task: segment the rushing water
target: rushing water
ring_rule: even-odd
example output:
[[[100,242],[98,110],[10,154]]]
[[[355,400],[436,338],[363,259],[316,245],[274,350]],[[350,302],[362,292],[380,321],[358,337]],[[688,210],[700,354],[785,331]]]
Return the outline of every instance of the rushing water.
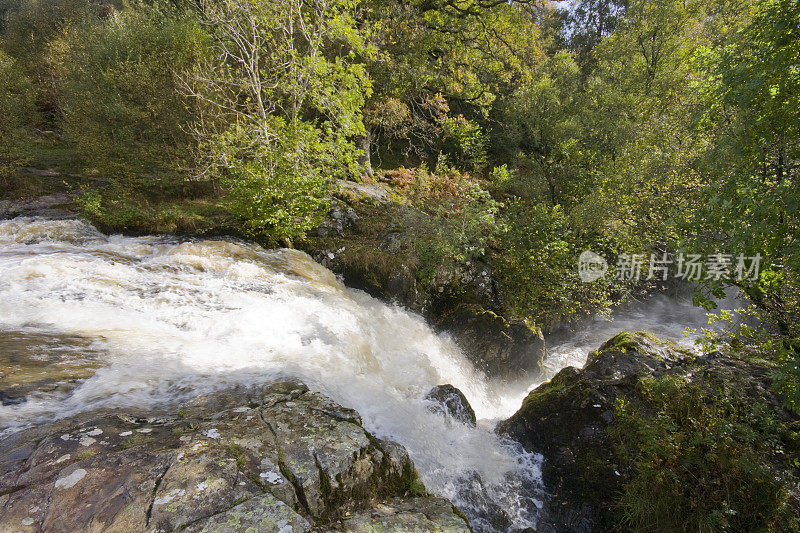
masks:
[[[221,240],[182,241],[153,237],[106,236],[80,221],[21,218],[0,222],[0,336],[26,339],[81,338],[97,367],[93,375],[71,388],[30,395],[25,402],[0,406],[0,423],[10,431],[23,424],[104,406],[160,406],[238,383],[258,383],[277,376],[295,376],[362,414],[366,428],[380,436],[394,439],[407,447],[428,489],[453,500],[479,529],[491,529],[483,518],[497,519],[497,509],[506,509],[515,529],[534,525],[539,503],[539,456],[524,453],[493,435],[490,421],[509,414],[495,401],[496,393],[449,339],[436,335],[419,316],[346,288],[334,275],[301,252],[292,250],[265,250],[255,245]],[[465,392],[481,421],[476,429],[452,422],[427,410],[423,397],[434,385],[451,383]]]
[[[526,392],[567,365],[582,366],[588,352],[621,329],[647,329],[669,338],[681,339],[684,326],[702,323],[705,317],[690,306],[659,300],[621,314],[615,322],[595,321],[568,341],[552,346],[541,378],[525,381],[516,389],[488,382],[473,368],[450,339],[435,334],[419,316],[345,287],[334,275],[301,252],[290,250],[265,250],[252,244],[221,240],[178,241],[170,238],[106,236],[81,221],[20,218],[0,222],[0,339],[36,352],[36,339],[47,339],[39,351],[52,350],[54,342],[81,370],[93,369],[71,386],[54,387],[0,407],[0,427],[10,432],[23,425],[103,406],[161,406],[238,383],[257,383],[279,376],[295,376],[361,414],[366,427],[379,436],[394,439],[407,447],[428,489],[451,499],[471,520],[476,530],[496,530],[498,508],[510,514],[511,529],[534,527],[541,504],[540,456],[525,453],[491,433],[493,423],[518,409]],[[451,382],[465,393],[480,420],[477,429],[454,423],[428,410],[422,398],[434,385]]]

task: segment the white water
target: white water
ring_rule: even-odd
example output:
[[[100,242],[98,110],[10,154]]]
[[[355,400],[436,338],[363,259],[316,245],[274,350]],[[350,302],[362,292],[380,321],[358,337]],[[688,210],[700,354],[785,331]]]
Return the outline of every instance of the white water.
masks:
[[[648,330],[666,338],[691,343],[683,334],[685,327],[705,325],[705,313],[689,305],[659,298],[617,314],[613,322],[597,319],[566,341],[551,346],[541,376],[524,379],[515,386],[488,382],[471,366],[451,340],[435,334],[420,317],[345,287],[334,275],[301,252],[290,250],[265,250],[255,245],[218,240],[185,242],[155,237],[105,236],[80,221],[20,218],[0,223],[0,336],[5,332],[78,336],[93,341],[87,349],[102,365],[95,375],[68,393],[29,396],[24,404],[0,406],[0,427],[8,431],[39,420],[64,416],[101,406],[160,406],[239,383],[251,384],[282,376],[295,376],[361,414],[366,427],[378,436],[398,441],[408,449],[428,489],[454,501],[478,530],[493,530],[484,520],[496,505],[510,513],[514,528],[534,527],[541,504],[540,456],[527,454],[497,438],[491,431],[494,422],[515,413],[527,392],[567,365],[582,367],[589,352],[622,329]],[[465,393],[480,420],[477,429],[455,424],[429,411],[422,399],[433,386],[450,382]]]
[[[21,218],[0,222],[0,332],[76,335],[92,340],[93,357],[102,359],[102,368],[68,394],[29,396],[25,403],[0,407],[0,424],[10,430],[41,419],[63,416],[101,406],[159,406],[237,383],[257,383],[279,376],[293,375],[345,405],[358,410],[370,432],[402,443],[409,451],[428,489],[453,500],[472,520],[477,529],[490,529],[481,519],[488,514],[486,499],[511,513],[515,529],[535,525],[539,495],[540,457],[520,452],[491,433],[492,420],[510,415],[509,410],[449,339],[435,335],[420,317],[345,287],[334,275],[299,251],[262,249],[258,246],[217,240],[182,242],[153,237],[107,237],[80,221]],[[481,421],[476,429],[453,423],[428,411],[422,399],[434,385],[451,382],[465,393]],[[464,486],[478,473],[484,486]]]

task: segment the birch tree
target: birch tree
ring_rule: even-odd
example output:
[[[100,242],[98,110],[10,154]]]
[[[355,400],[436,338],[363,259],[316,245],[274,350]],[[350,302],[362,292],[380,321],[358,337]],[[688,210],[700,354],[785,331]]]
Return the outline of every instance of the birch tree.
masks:
[[[252,233],[284,240],[315,226],[326,203],[325,185],[331,177],[359,174],[357,150],[350,139],[364,134],[361,110],[365,96],[369,94],[370,83],[364,67],[357,59],[371,52],[356,24],[356,2],[352,0],[201,0],[202,17],[213,37],[213,54],[185,78],[185,90],[200,101],[202,110],[195,130],[201,150],[199,173],[217,175],[228,186],[230,207]]]

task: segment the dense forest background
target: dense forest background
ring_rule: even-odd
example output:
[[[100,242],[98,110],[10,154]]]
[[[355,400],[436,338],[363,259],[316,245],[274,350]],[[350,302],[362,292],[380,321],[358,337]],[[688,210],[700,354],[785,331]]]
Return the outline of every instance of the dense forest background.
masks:
[[[574,2],[479,0],[176,0],[170,1],[0,0],[0,182],[7,195],[40,187],[30,169],[58,169],[88,217],[103,228],[189,233],[228,232],[250,236],[268,244],[295,245],[323,220],[337,194],[337,180],[388,183],[399,206],[392,214],[411,236],[422,274],[442,264],[491,263],[508,314],[535,329],[611,307],[637,291],[647,280],[605,278],[584,284],[577,277],[576,257],[589,249],[611,260],[621,254],[761,254],[761,273],[751,280],[719,275],[698,280],[696,302],[712,306],[709,297],[735,285],[747,295],[760,326],[739,325],[708,340],[772,362],[776,384],[788,406],[800,406],[800,278],[798,211],[800,176],[800,3],[790,0],[581,0]]]

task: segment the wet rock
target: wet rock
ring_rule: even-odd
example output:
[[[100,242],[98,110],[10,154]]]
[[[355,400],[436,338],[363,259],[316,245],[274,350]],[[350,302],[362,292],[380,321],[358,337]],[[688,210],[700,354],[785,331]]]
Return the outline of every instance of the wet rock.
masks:
[[[551,495],[548,513],[557,531],[590,531],[603,524],[603,514],[622,488],[624,480],[619,472],[623,470],[619,465],[605,430],[612,421],[616,399],[633,395],[638,379],[645,375],[661,376],[685,358],[686,354],[646,333],[621,333],[603,344],[597,352],[591,353],[583,370],[568,367],[559,372],[551,381],[538,387],[527,396],[518,412],[497,426],[497,432],[521,443],[526,450],[544,454],[542,473],[545,484]]]
[[[74,213],[72,197],[66,193],[55,193],[53,194],[30,198],[0,201],[0,218],[7,218],[19,216],[39,216],[58,217],[69,216]]]
[[[474,427],[476,424],[476,417],[475,413],[464,394],[457,388],[450,384],[435,386],[425,397],[431,411],[444,414],[460,422]]]
[[[326,224],[299,245],[318,262],[341,277],[347,286],[365,291],[372,296],[387,301],[398,302],[425,316],[437,330],[451,334],[472,363],[493,378],[516,380],[523,374],[538,374],[545,351],[543,339],[523,323],[510,321],[504,316],[503,303],[490,265],[477,261],[460,264],[444,263],[422,273],[413,235],[397,221],[404,219],[403,212],[412,208],[394,203],[377,207],[367,202],[353,201],[348,207],[354,210],[358,218],[351,224],[344,225],[341,233]]]
[[[75,336],[11,331],[0,332],[0,401],[3,405],[16,404],[24,401],[26,397],[35,392],[38,397],[55,395],[70,391],[82,381],[92,376],[100,365],[98,355],[91,346],[93,340]]]
[[[430,530],[449,531],[454,524],[466,531],[467,524],[445,499],[407,496],[424,492],[406,451],[398,444],[374,438],[362,427],[359,413],[341,406],[297,381],[284,381],[247,389],[237,389],[204,396],[173,412],[148,413],[133,409],[95,411],[7,435],[0,443],[0,531],[192,531],[309,531],[386,503],[398,508],[390,520],[402,531],[412,531],[421,523]]]
[[[469,506],[468,512],[472,518],[471,526],[480,531],[510,531],[513,525],[513,521],[506,510],[496,503],[489,495],[489,490],[480,475],[476,472],[470,472],[463,475],[459,481],[457,492],[458,497]],[[520,533],[514,530],[515,533]]]
[[[540,364],[546,354],[545,341],[523,323],[510,322],[497,313],[476,305],[459,305],[440,318],[436,324],[437,328],[452,334],[456,342],[473,364],[484,371],[490,377],[504,379],[514,379],[523,374],[537,375],[540,370]]]

